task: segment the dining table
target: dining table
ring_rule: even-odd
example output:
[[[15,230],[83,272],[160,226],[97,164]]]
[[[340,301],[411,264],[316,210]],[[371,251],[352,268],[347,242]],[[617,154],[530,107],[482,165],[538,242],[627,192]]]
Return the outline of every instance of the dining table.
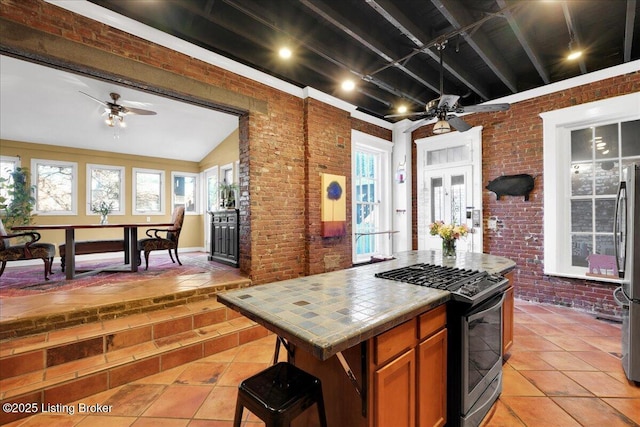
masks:
[[[92,230],[112,228],[122,228],[124,235],[124,266],[128,265],[128,268],[111,269],[108,271],[125,271],[138,272],[138,261],[136,256],[137,250],[138,228],[156,228],[171,227],[175,225],[171,222],[164,222],[152,223],[146,222],[143,223],[72,224],[31,225],[17,226],[12,227],[12,230],[27,231],[54,230],[65,230],[65,236],[66,252],[65,259],[65,272],[67,281],[80,276],[75,268],[75,238],[76,230]],[[105,271],[105,267],[104,268],[83,272],[82,276],[89,274],[94,274],[101,271]]]

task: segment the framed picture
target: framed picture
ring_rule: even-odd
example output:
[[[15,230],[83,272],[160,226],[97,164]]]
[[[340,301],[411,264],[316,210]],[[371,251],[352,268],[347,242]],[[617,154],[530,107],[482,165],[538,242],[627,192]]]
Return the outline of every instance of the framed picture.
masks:
[[[346,235],[346,176],[327,174],[321,174],[321,215],[322,237],[333,237]]]

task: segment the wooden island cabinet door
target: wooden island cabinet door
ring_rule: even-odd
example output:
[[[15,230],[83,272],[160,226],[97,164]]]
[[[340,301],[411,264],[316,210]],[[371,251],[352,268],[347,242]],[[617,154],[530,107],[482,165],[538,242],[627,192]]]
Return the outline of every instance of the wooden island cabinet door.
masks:
[[[447,330],[443,329],[418,345],[418,352],[417,401],[418,427],[438,427],[446,425],[447,405]]]
[[[415,427],[416,365],[416,349],[411,349],[375,372],[374,377],[374,427]]]

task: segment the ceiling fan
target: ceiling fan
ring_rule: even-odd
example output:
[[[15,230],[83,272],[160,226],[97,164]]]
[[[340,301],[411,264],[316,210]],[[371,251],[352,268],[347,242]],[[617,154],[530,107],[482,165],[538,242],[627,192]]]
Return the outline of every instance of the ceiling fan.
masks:
[[[404,132],[406,133],[411,132],[426,124],[426,122],[434,118],[438,118],[433,129],[433,134],[441,134],[450,132],[452,126],[461,133],[471,129],[471,126],[462,119],[453,113],[459,114],[467,112],[488,112],[505,111],[510,108],[510,104],[506,103],[476,105],[466,106],[462,106],[458,104],[460,96],[456,95],[444,94],[443,85],[443,69],[442,54],[447,42],[446,40],[435,45],[439,52],[440,72],[440,97],[430,101],[426,104],[425,111],[419,112],[388,115],[384,118],[400,117],[423,116]]]
[[[80,91],[82,93],[105,107],[105,113],[109,114],[105,121],[109,126],[113,127],[117,124],[122,127],[124,127],[124,117],[126,114],[147,115],[154,115],[158,114],[154,111],[138,108],[124,106],[117,103],[121,96],[117,93],[113,92],[109,93],[112,101],[102,101],[84,92]]]

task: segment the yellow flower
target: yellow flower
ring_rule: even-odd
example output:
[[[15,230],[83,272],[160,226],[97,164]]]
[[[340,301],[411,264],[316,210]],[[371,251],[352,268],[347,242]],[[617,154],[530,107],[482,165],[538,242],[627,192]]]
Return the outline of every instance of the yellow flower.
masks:
[[[464,224],[459,225],[451,224],[446,224],[442,221],[437,221],[429,225],[430,234],[436,236],[436,235],[440,237],[445,240],[451,240],[458,239],[467,235],[469,231],[468,227]]]

